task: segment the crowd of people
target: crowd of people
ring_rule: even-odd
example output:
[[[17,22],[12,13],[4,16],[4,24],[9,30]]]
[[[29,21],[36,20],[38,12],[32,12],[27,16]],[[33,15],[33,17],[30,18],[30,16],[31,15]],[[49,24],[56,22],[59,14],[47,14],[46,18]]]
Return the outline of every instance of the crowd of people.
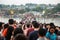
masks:
[[[54,23],[45,24],[47,23],[45,23],[43,24],[36,21],[33,21],[29,23],[25,23],[21,22],[17,23],[14,19],[10,19],[9,18],[8,23],[0,22],[0,40],[60,40],[60,27],[59,26],[55,26]]]

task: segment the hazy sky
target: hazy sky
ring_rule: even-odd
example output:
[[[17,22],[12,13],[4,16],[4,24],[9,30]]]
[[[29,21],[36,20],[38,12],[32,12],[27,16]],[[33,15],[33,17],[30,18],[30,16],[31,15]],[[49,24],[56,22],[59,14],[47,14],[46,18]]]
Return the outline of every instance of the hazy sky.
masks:
[[[60,0],[0,0],[0,4],[8,4],[6,5],[11,4],[9,5],[13,4],[17,5],[29,3],[34,3],[37,4],[35,3],[39,4],[43,4],[41,3],[46,4],[55,4],[60,3]]]

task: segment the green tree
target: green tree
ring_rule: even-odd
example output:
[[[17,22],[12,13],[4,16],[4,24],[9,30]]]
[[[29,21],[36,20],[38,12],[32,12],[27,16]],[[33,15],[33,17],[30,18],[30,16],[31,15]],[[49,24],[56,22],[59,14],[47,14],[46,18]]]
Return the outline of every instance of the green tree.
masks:
[[[18,11],[20,12],[19,13],[23,14],[23,13],[27,12],[23,9],[22,9]]]
[[[60,12],[60,4],[57,4],[51,11],[51,13],[55,13]]]

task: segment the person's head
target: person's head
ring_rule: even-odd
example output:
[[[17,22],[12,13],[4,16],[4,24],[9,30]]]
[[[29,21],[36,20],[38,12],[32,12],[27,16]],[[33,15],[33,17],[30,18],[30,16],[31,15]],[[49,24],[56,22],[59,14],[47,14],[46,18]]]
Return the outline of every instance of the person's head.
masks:
[[[50,26],[55,26],[54,23],[50,23]]]
[[[23,30],[20,28],[16,28],[14,31],[14,36],[15,36],[20,33],[21,34],[23,34]]]
[[[10,25],[14,24],[14,20],[13,19],[9,19],[8,21]]]
[[[40,28],[44,27],[43,26],[42,22],[41,24],[40,22]]]
[[[26,24],[27,28],[30,28],[30,24]]]
[[[55,31],[55,27],[50,27],[49,33],[50,32],[52,35]]]
[[[9,25],[8,24],[4,24],[4,29],[9,27]]]
[[[33,24],[34,28],[39,28],[40,24],[36,22]]]
[[[17,34],[14,38],[14,40],[27,40],[26,36],[22,34]]]
[[[5,23],[0,22],[0,30],[3,28],[3,24]]]
[[[42,28],[40,28],[38,32],[38,33],[40,37],[44,37],[46,34],[46,30]]]
[[[49,29],[51,27],[50,24],[46,24],[45,27]]]
[[[55,26],[57,31],[58,29],[59,31],[59,27],[57,26]]]
[[[22,22],[19,22],[19,24],[22,24]]]
[[[38,21],[32,21],[32,24],[36,23]]]

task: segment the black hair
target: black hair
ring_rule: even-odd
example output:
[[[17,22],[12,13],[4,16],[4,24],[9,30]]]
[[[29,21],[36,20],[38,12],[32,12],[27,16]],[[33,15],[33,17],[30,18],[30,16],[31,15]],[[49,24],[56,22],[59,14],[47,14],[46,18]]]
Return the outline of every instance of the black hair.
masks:
[[[32,21],[32,24],[36,23],[38,21]]]
[[[51,26],[50,29],[52,28],[55,29],[57,28],[55,26]]]
[[[15,37],[18,33],[23,34],[23,30],[20,28],[16,28],[14,31],[14,35]]]
[[[27,28],[31,27],[30,26],[30,24],[27,24]]]
[[[7,39],[5,40],[10,40],[12,33],[14,29],[12,26],[9,26],[7,30],[7,34],[5,38]]]
[[[4,29],[9,27],[9,25],[8,24],[4,24]]]
[[[9,24],[12,24],[10,25],[14,24],[14,20],[13,19],[9,19]]]
[[[45,27],[48,25],[49,25],[51,24],[46,24]]]
[[[1,26],[5,23],[0,22],[0,32],[3,27]]]
[[[1,28],[3,23],[1,22],[0,22],[0,26]]]
[[[36,22],[33,24],[34,28],[39,28],[40,24]]]
[[[14,39],[15,40],[27,40],[27,37],[25,35],[21,34],[17,34]]]
[[[55,26],[54,23],[50,23],[50,26]]]
[[[41,37],[42,35],[42,37],[46,35],[46,30],[42,28],[40,28],[38,32]]]
[[[19,22],[19,24],[24,24],[21,22]]]

